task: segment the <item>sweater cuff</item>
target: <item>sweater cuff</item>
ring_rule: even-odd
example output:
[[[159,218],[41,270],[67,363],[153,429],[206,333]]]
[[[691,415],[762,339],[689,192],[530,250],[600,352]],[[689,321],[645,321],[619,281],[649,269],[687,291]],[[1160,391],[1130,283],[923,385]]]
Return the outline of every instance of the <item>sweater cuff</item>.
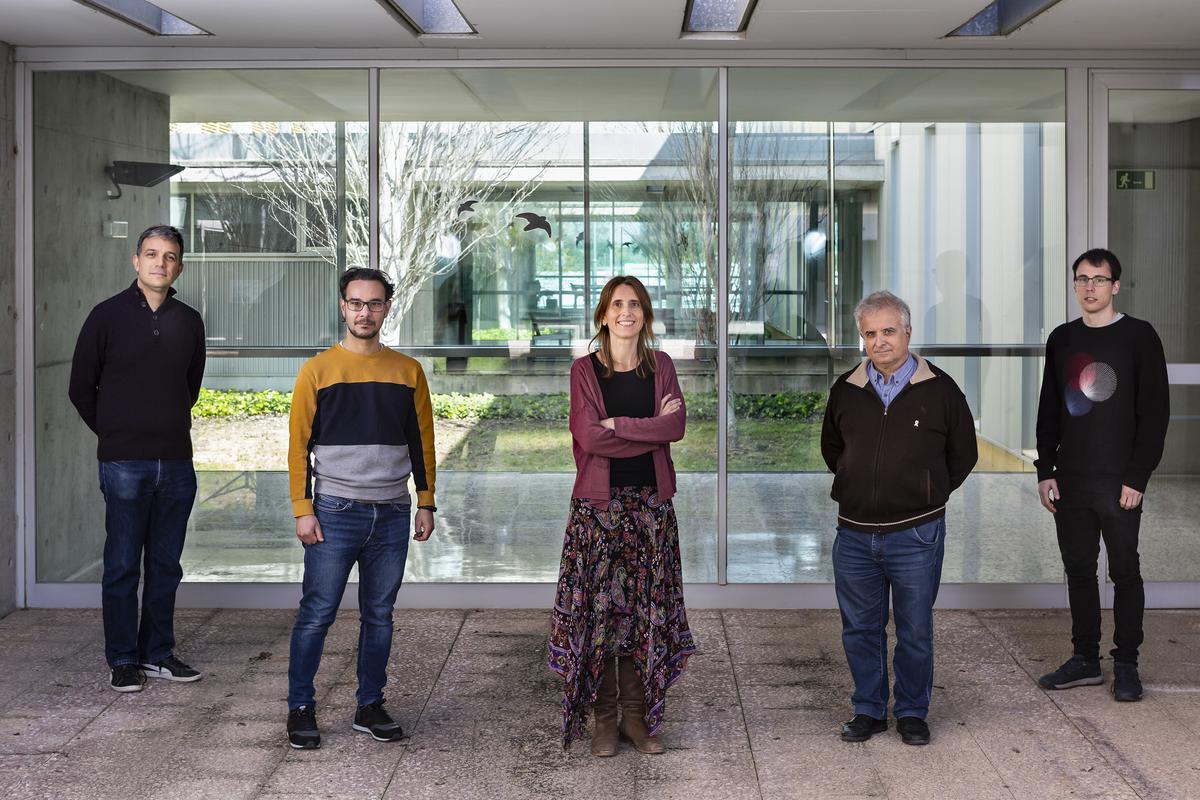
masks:
[[[1150,473],[1135,469],[1128,469],[1122,480],[1123,485],[1144,494],[1150,477]]]
[[[436,506],[434,492],[431,490],[427,491],[417,491],[417,508],[427,507],[433,510],[436,510]]]
[[[307,499],[295,500],[292,501],[293,511],[293,516],[297,518],[314,514],[312,499]]]

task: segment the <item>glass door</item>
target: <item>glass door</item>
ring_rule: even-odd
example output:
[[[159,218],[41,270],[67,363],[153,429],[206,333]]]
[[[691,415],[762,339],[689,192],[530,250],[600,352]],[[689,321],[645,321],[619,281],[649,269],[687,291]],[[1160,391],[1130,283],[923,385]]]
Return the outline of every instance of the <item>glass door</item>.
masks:
[[[1147,491],[1140,543],[1143,576],[1148,584],[1149,605],[1189,605],[1185,583],[1200,580],[1200,543],[1194,535],[1194,514],[1200,500],[1200,325],[1192,311],[1200,296],[1200,170],[1200,74],[1094,73],[1092,113],[1091,242],[1111,249],[1123,262],[1118,310],[1151,322],[1161,337],[1167,357],[1170,386],[1171,418],[1164,455]]]

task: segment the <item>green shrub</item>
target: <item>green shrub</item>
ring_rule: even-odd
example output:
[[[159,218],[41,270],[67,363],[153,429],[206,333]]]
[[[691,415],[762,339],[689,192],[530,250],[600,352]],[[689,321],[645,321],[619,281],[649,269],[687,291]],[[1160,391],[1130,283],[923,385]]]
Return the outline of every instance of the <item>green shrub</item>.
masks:
[[[197,402],[191,411],[194,418],[223,418],[283,414],[290,412],[292,396],[290,392],[285,393],[271,390],[258,392],[248,392],[233,390],[214,390],[202,388]]]

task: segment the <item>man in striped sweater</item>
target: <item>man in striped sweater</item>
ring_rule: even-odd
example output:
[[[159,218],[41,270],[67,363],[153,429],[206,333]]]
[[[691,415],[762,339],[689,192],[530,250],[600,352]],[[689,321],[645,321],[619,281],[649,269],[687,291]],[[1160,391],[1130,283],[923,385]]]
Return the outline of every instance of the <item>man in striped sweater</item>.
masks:
[[[358,564],[360,621],[357,708],[352,727],[380,741],[398,741],[404,734],[384,708],[383,691],[392,638],[392,609],[402,580],[407,552],[411,502],[407,485],[410,474],[418,496],[413,539],[426,541],[434,530],[435,449],[431,404],[424,372],[416,360],[382,345],[379,334],[395,290],[382,271],[354,267],[341,275],[339,307],[347,328],[342,341],[304,363],[297,377],[290,416],[289,477],[297,537],[304,546],[303,594],[293,631],[290,650],[287,734],[292,748],[315,749],[321,745],[316,719],[314,682],[328,628],[334,620],[352,567]]]

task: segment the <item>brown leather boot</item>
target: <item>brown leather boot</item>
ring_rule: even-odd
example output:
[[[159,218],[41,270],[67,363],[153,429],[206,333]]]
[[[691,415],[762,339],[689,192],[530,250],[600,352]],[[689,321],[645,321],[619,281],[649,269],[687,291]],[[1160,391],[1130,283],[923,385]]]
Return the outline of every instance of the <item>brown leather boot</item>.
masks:
[[[611,757],[616,755],[619,749],[618,730],[618,691],[615,658],[606,658],[606,664],[592,709],[594,720],[594,727],[591,739],[591,755],[598,757]]]
[[[619,731],[622,736],[629,740],[638,752],[645,754],[661,754],[665,752],[665,747],[657,737],[650,736],[644,720],[644,688],[637,674],[632,657],[620,657],[618,675],[620,688],[619,698],[622,711]]]

